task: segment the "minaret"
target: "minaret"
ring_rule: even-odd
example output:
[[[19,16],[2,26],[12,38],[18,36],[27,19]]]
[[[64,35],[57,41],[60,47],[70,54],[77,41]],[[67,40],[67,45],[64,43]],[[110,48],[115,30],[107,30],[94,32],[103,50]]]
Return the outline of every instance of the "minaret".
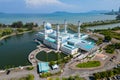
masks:
[[[47,37],[46,25],[46,24],[45,20],[43,23],[44,29],[44,39],[48,38]]]
[[[64,32],[67,33],[67,22],[68,21],[64,20]]]
[[[80,28],[81,24],[79,20],[78,22],[78,38],[80,38]]]
[[[59,24],[57,24],[56,35],[57,47],[57,51],[59,51],[60,46],[59,33],[60,33],[59,30]]]

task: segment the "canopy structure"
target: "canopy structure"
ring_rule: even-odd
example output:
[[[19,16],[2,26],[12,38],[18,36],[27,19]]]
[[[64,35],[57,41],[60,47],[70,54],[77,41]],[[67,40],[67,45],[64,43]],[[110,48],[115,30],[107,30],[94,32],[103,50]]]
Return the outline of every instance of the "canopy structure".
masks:
[[[50,69],[48,62],[39,62],[38,65],[38,69],[39,73],[46,72],[48,72]]]

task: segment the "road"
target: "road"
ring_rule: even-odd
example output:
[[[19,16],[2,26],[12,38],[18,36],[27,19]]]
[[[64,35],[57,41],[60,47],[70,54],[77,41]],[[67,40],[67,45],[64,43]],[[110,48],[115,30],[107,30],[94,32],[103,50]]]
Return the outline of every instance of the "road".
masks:
[[[40,79],[39,76],[36,71],[37,71],[37,68],[35,68],[35,69],[30,71],[26,70],[21,70],[15,71],[11,71],[9,75],[5,75],[7,74],[5,73],[0,74],[0,80],[10,80],[12,78],[19,78],[27,76],[29,74],[33,74],[35,78],[35,80],[47,80],[45,79]]]
[[[62,76],[67,77],[69,76],[72,75],[70,76],[74,75],[78,75],[83,77],[87,77],[93,74],[94,73],[101,72],[107,70],[109,70],[115,67],[120,60],[120,53],[118,50],[119,53],[117,53],[113,56],[116,56],[118,58],[112,61],[112,62],[108,60],[111,58],[108,58],[108,59],[103,67],[96,69],[90,69],[92,70],[85,69],[87,70],[83,69],[79,69],[75,70],[76,69],[73,70],[69,68],[69,66],[71,63],[70,62],[66,64],[65,69],[64,67],[64,72],[62,73],[60,77],[64,77]]]
[[[91,69],[93,70],[87,69],[80,69],[74,70],[76,69],[70,69],[69,66],[71,63],[71,61],[65,65],[64,72],[59,76],[60,78],[64,77],[75,76],[73,75],[78,75],[82,77],[85,77],[87,79],[85,80],[89,80],[88,77],[89,76],[93,74],[94,73],[101,72],[102,71],[109,70],[116,66],[116,65],[120,60],[120,50],[118,51],[117,52],[114,56],[115,56],[118,58],[112,61],[109,61],[110,58],[108,58],[108,59],[104,66],[99,68],[100,69]],[[6,80],[4,79],[9,80],[11,78],[16,78],[14,77],[19,78],[25,76],[27,76],[29,74],[33,74],[35,76],[35,80],[47,80],[45,79],[39,78],[39,74],[37,74],[37,69],[35,66],[35,69],[30,71],[26,70],[10,71],[12,72],[8,75],[5,74],[7,73],[3,73],[1,74],[0,72],[0,80]]]

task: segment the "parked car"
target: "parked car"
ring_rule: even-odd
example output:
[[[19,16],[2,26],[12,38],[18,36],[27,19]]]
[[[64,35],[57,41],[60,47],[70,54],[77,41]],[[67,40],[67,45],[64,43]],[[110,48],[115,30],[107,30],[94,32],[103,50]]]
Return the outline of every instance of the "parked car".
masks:
[[[117,64],[117,67],[120,67],[120,64]]]
[[[120,76],[116,76],[117,79],[120,80]]]
[[[9,75],[10,74],[10,70],[7,70],[6,74]]]

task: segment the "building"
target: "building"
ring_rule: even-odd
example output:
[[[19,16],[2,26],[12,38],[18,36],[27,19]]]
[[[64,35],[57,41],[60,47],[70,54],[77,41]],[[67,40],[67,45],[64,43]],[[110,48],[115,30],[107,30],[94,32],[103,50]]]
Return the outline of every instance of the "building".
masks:
[[[38,71],[39,73],[48,72],[50,70],[49,63],[47,62],[39,62],[38,65]]]
[[[120,6],[119,9],[118,13],[120,14]]]
[[[64,26],[64,30],[62,31],[59,30],[60,26],[59,28],[59,24],[57,24],[57,26],[56,30],[54,30],[52,29],[52,25],[49,23],[43,22],[44,27],[44,31],[37,32],[39,33],[35,35],[37,35],[37,39],[39,40],[45,45],[54,49],[58,51],[61,51],[66,54],[70,54],[73,55],[77,53],[81,53],[84,52],[92,54],[93,53],[97,51],[98,49],[98,48],[95,44],[95,43],[86,39],[89,38],[89,35],[85,34],[80,32],[81,24],[79,20],[78,25],[78,32],[73,34],[74,33],[68,33],[67,28],[67,22],[65,19]]]

